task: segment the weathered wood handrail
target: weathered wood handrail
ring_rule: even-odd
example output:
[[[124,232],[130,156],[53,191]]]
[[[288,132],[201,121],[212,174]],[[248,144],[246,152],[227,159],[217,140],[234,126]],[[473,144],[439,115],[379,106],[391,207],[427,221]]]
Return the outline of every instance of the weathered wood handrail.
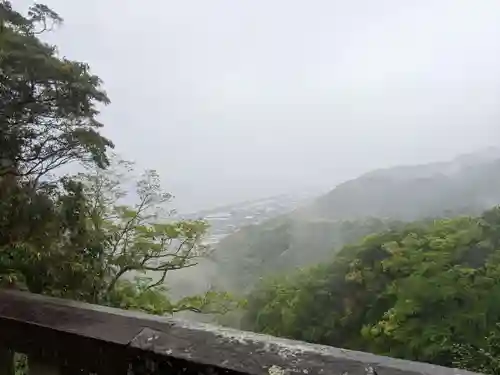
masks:
[[[0,291],[0,375],[12,375],[12,355],[13,351],[28,354],[31,375],[94,373],[101,375],[126,374],[215,374],[284,375],[289,374],[316,375],[355,375],[360,374],[397,375],[473,375],[469,372],[427,364],[394,359],[364,353],[310,344],[201,324],[81,303],[14,291]]]

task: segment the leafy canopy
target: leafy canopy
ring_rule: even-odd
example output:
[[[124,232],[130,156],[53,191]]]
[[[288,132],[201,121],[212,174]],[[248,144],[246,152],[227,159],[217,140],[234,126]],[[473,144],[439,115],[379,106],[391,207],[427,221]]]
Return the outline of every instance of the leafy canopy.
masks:
[[[483,352],[500,354],[497,344],[498,330],[497,325],[500,319],[500,231],[500,208],[495,208],[478,217],[463,217],[415,223],[403,228],[369,236],[356,245],[345,247],[333,261],[282,278],[267,280],[249,296],[246,327],[258,331],[340,347],[366,351],[397,357],[449,366],[457,365],[475,370],[485,366],[485,358],[491,358]],[[463,360],[463,352],[471,354]]]
[[[109,100],[101,85],[101,79],[91,73],[88,64],[60,57],[55,46],[42,42],[38,37],[63,21],[60,17],[46,6],[38,4],[31,7],[26,17],[14,10],[9,1],[0,1],[0,8],[0,97],[0,176],[10,175],[38,179],[54,169],[73,161],[92,162],[103,168],[109,163],[105,151],[114,144],[98,133],[102,125],[96,118],[99,112],[97,106],[109,104]]]
[[[97,119],[100,106],[110,103],[98,77],[92,74],[87,64],[61,57],[55,47],[41,41],[40,35],[63,23],[61,17],[45,5],[36,4],[24,15],[14,10],[10,1],[0,0],[0,285],[68,298],[161,314],[189,310],[199,312],[223,312],[234,301],[226,294],[209,290],[204,295],[189,296],[178,301],[171,301],[164,284],[168,273],[197,265],[198,260],[209,255],[210,250],[201,243],[208,227],[204,221],[174,221],[161,209],[172,197],[161,189],[158,173],[148,170],[141,176],[133,175],[133,164],[114,159],[112,166],[108,151],[114,145],[99,133],[102,125]],[[86,167],[85,173],[54,178],[51,172],[74,161]],[[126,195],[135,190],[135,197]]]

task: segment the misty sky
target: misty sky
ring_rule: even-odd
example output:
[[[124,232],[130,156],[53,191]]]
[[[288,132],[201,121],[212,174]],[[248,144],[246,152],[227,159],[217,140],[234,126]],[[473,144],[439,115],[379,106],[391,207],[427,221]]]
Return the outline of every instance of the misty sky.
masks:
[[[237,200],[295,191],[305,188],[326,188],[373,168],[451,158],[457,154],[500,143],[500,1],[494,0],[270,0],[142,0],[46,0],[47,4],[62,15],[66,24],[50,36],[50,41],[58,44],[63,55],[88,62],[105,83],[112,104],[103,111],[104,133],[111,137],[121,155],[160,172],[167,188],[176,196],[175,206],[182,210],[208,207]],[[13,0],[15,6],[29,5],[29,0]]]

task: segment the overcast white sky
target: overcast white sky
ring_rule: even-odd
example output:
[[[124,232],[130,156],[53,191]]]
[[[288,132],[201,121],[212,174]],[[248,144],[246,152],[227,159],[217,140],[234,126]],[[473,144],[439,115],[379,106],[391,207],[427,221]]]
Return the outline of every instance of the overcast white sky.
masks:
[[[500,1],[494,0],[161,0],[45,0],[47,4],[62,15],[66,24],[49,37],[67,57],[87,61],[104,81],[112,104],[103,111],[102,118],[106,125],[105,134],[110,136],[123,156],[160,172],[167,188],[177,197],[176,206],[181,209],[191,209],[312,187],[328,187],[373,168],[446,159],[461,153],[500,143]],[[27,6],[31,0],[13,0],[14,5]]]

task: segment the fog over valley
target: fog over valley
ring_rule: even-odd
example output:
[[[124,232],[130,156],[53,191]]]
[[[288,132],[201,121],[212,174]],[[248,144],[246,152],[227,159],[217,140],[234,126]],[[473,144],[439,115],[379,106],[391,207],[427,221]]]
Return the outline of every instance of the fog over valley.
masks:
[[[327,1],[241,1],[217,0],[205,2],[151,0],[139,7],[132,1],[79,1],[47,0],[47,4],[65,16],[65,26],[43,37],[57,44],[63,54],[89,62],[94,72],[102,78],[113,104],[103,110],[104,133],[111,137],[122,155],[160,173],[166,187],[176,196],[175,207],[182,211],[204,209],[249,199],[313,190],[329,190],[340,182],[376,168],[443,160],[493,144],[498,133],[500,85],[499,4],[493,1],[473,2],[468,0],[416,1],[381,0]],[[31,3],[27,0],[16,0],[20,7]]]

